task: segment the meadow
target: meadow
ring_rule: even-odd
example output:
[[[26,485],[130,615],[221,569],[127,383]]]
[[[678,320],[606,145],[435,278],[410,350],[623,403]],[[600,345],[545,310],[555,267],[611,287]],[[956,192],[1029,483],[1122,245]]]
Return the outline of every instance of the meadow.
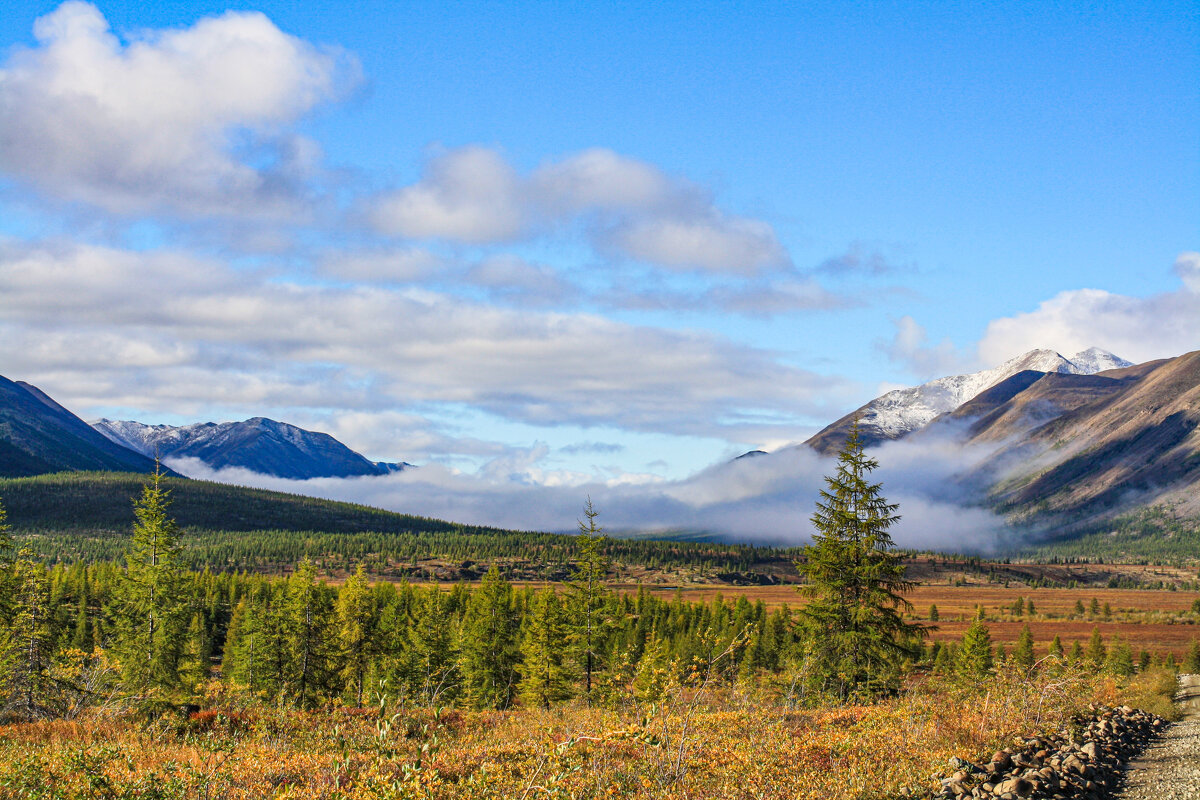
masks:
[[[147,721],[129,712],[99,709],[78,719],[34,722],[0,728],[0,797],[64,800],[91,798],[324,798],[346,800],[413,798],[771,798],[866,798],[920,795],[932,787],[954,757],[978,761],[1018,737],[1057,729],[1094,704],[1162,704],[1162,692],[1173,684],[1173,673],[1148,673],[1128,681],[1067,668],[1016,670],[1009,667],[980,682],[916,676],[899,695],[872,703],[808,707],[787,696],[786,686],[751,688],[681,680],[653,702],[626,701],[610,707],[590,707],[576,703],[553,708],[480,711],[395,707],[383,696],[372,708],[331,707],[309,712],[271,706],[211,683],[202,712]]]

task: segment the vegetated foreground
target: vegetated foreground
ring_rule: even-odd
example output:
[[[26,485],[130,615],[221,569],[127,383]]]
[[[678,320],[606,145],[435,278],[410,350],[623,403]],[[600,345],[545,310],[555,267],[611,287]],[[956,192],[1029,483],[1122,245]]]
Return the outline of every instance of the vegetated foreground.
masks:
[[[1155,624],[1192,628],[1200,603],[1186,605],[1190,576],[1161,581],[1165,609],[1142,612],[1083,591],[1070,606],[1043,598],[1036,580],[1010,601],[994,567],[972,606],[940,593],[947,625],[962,625],[961,636],[944,633],[942,610],[911,605],[916,589],[886,530],[898,517],[865,476],[875,467],[852,435],[813,517],[818,531],[798,568],[802,603],[774,605],[743,595],[697,598],[617,589],[590,502],[562,584],[515,585],[493,564],[479,584],[442,587],[369,580],[362,565],[344,581],[326,582],[307,558],[286,577],[188,570],[163,476],[155,474],[139,499],[123,565],[107,562],[45,565],[28,548],[15,553],[0,506],[1,677],[0,798],[217,797],[855,797],[923,793],[954,756],[977,761],[1016,736],[1057,730],[1093,704],[1122,702],[1169,713],[1177,658],[1175,647],[1153,652],[1099,628],[1141,614],[1169,615]],[[1032,624],[1089,625],[1087,640],[1037,642]],[[990,627],[1020,627],[1011,648],[994,646]],[[1200,642],[1193,641],[1183,666],[1200,672]],[[962,575],[937,592],[966,589]]]
[[[269,706],[212,684],[203,710],[187,718],[166,716],[149,725],[137,716],[95,712],[73,721],[56,720],[7,726],[0,741],[0,798],[154,797],[159,798],[427,798],[614,797],[695,798],[856,798],[928,793],[953,757],[980,762],[1018,737],[1058,729],[1093,704],[1143,699],[1174,680],[1149,674],[1121,690],[1112,678],[1059,669],[1028,671],[1006,668],[981,681],[919,680],[899,696],[866,705],[803,708],[780,702],[781,690],[674,681],[654,702],[629,698],[612,709],[569,705],[546,710],[475,711],[398,708],[385,701],[366,709],[334,707],[308,712]]]

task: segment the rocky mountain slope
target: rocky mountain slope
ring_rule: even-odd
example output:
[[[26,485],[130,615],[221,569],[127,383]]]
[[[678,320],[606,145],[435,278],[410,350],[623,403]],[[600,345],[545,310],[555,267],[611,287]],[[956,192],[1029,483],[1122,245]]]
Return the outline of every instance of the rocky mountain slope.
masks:
[[[995,447],[992,455],[967,478],[988,486],[990,503],[1017,520],[1075,527],[1134,507],[1166,503],[1186,517],[1200,517],[1200,356],[1200,352],[1091,375],[1019,374],[966,403],[929,426],[924,435],[934,435],[946,425],[966,425],[966,443]]]
[[[384,475],[410,467],[403,463],[373,462],[347,447],[329,434],[305,430],[299,427],[257,416],[241,422],[214,423],[208,422],[184,426],[148,425],[132,421],[98,420],[92,426],[110,440],[149,456],[156,454],[163,459],[196,458],[212,469],[241,468],[262,474],[299,480],[322,477],[346,477]]]
[[[831,424],[806,441],[805,445],[830,456],[841,448],[852,420],[858,417],[861,437],[868,446],[884,441],[897,439],[923,428],[940,415],[953,411],[982,392],[1024,372],[1088,375],[1107,370],[1132,366],[1130,362],[1098,348],[1091,348],[1067,358],[1052,350],[1034,350],[1009,360],[995,368],[974,373],[940,378],[915,387],[888,392]]]
[[[150,472],[155,468],[152,459],[118,444],[101,435],[34,386],[0,377],[0,477],[17,477],[64,471],[91,470],[108,470],[128,472]]]

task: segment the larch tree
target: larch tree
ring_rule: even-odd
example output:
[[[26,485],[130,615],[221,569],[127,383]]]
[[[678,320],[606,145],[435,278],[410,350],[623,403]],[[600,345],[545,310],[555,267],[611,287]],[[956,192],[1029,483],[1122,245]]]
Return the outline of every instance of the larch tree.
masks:
[[[4,711],[27,720],[49,716],[53,713],[47,702],[50,685],[49,668],[54,648],[49,595],[45,568],[34,560],[30,552],[24,547],[11,568],[14,591],[10,608],[10,621],[0,640],[0,679],[5,693]]]
[[[572,695],[572,677],[569,662],[569,653],[565,647],[568,636],[568,628],[559,599],[553,588],[546,588],[536,594],[525,620],[525,630],[521,645],[522,664],[519,691],[522,700],[528,705],[549,708],[553,702],[569,699]]]
[[[571,637],[584,674],[585,699],[591,703],[594,673],[601,667],[601,645],[611,631],[612,619],[606,614],[608,589],[605,583],[610,564],[602,549],[607,540],[596,521],[598,514],[589,496],[584,509],[585,520],[580,520],[576,544],[578,548],[578,562],[568,586],[570,600],[569,605],[575,628]]]
[[[467,697],[474,707],[503,709],[511,706],[517,677],[519,620],[518,610],[514,605],[513,589],[511,584],[501,578],[498,570],[494,564],[485,575],[478,589],[471,594],[463,621],[461,633],[461,669]]]
[[[338,593],[337,610],[338,634],[343,666],[343,677],[348,688],[353,694],[356,706],[362,707],[365,680],[375,654],[374,630],[377,613],[375,599],[365,572],[365,568],[360,562],[354,575],[349,578]]]
[[[883,498],[881,484],[869,482],[869,474],[878,467],[878,461],[865,455],[856,419],[838,456],[835,473],[827,478],[811,520],[816,532],[797,567],[805,581],[801,589],[811,600],[801,612],[808,632],[807,650],[814,677],[822,689],[843,698],[864,691],[868,693],[895,684],[903,660],[918,657],[923,628],[904,621],[902,614],[912,606],[902,595],[916,585],[905,578],[905,567],[888,531],[899,521],[898,506]]]
[[[334,668],[333,625],[334,610],[329,590],[316,576],[316,570],[310,559],[306,558],[287,581],[284,605],[284,639],[288,661],[288,669],[286,689],[300,708],[314,708],[329,689]]]

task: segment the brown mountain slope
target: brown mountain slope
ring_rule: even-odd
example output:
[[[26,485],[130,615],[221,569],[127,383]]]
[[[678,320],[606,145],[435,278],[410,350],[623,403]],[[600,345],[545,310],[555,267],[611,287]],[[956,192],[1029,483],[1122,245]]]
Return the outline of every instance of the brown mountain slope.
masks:
[[[1005,465],[1003,478],[993,483],[992,498],[997,506],[1019,518],[1069,521],[1093,518],[1169,497],[1194,497],[1200,481],[1200,351],[1174,358],[1088,376],[1046,375],[999,404],[981,396],[956,412],[957,418],[974,419],[970,428],[971,441],[995,443],[1011,437],[1011,441],[997,451],[990,463]]]

